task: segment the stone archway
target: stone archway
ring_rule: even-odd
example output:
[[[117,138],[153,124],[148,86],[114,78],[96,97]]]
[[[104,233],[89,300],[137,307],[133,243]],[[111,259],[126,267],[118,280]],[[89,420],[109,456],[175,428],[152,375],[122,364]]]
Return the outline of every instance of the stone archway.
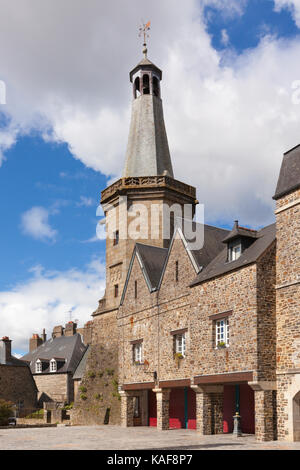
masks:
[[[293,440],[296,441],[300,441],[300,391],[294,396],[293,401]]]

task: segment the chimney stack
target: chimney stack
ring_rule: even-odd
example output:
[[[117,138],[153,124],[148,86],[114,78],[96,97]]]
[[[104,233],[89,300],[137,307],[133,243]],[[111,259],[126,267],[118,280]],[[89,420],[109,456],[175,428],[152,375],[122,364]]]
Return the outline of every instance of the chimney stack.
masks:
[[[64,327],[63,329],[62,325],[58,325],[60,326],[55,326],[53,329],[52,338],[55,338],[60,337],[64,335]]]
[[[31,352],[35,350],[42,344],[43,344],[43,339],[38,336],[40,335],[36,334],[33,334],[29,341],[29,352]]]
[[[69,321],[65,326],[65,336],[72,336],[76,334],[77,328],[77,324],[72,321]]]
[[[11,356],[11,343],[12,341],[6,336],[0,340],[0,364],[5,364],[9,362],[10,362]]]
[[[46,342],[47,336],[45,332],[45,329],[43,329],[42,337],[43,343]]]

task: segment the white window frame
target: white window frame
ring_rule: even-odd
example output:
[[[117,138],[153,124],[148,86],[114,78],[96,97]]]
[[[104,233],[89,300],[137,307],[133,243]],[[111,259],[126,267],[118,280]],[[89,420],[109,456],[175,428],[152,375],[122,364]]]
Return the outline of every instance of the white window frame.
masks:
[[[180,354],[184,357],[185,357],[186,351],[186,338],[185,333],[181,333],[183,334],[179,334],[175,335],[175,350],[176,354]]]
[[[229,346],[229,321],[228,317],[225,317],[218,320],[216,320],[215,326],[215,330],[216,338],[215,336],[216,342],[216,347],[218,348],[219,343],[225,343],[226,348],[227,347]]]
[[[143,353],[142,346],[142,342],[140,342],[133,345],[133,351],[134,363],[142,364],[142,359]]]
[[[53,373],[57,372],[57,361],[53,358],[52,360],[51,358],[50,365],[50,372]]]
[[[35,364],[35,373],[42,373],[42,362],[38,359]]]
[[[230,246],[229,247],[229,261],[235,261],[240,257],[242,253],[242,248],[240,240],[238,243],[233,244]]]

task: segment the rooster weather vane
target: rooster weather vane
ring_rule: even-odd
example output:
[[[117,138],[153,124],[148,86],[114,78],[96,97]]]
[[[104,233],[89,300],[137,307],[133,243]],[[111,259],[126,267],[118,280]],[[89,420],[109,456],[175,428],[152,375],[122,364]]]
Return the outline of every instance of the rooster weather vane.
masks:
[[[144,42],[143,46],[144,46],[143,52],[145,56],[146,59],[147,55],[147,46],[146,39],[150,37],[149,36],[148,32],[150,31],[150,27],[151,23],[149,20],[146,24],[142,24],[139,29],[139,37],[143,36],[144,38]]]

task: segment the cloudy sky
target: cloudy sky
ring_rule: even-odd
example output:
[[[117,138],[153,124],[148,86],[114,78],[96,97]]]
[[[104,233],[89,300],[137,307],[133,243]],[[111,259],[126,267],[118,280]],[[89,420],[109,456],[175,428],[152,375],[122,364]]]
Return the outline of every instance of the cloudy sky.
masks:
[[[103,293],[105,248],[104,241],[95,241],[96,213],[100,192],[108,182],[120,175],[124,163],[129,125],[132,93],[128,73],[141,58],[142,41],[137,32],[141,22],[151,20],[151,36],[149,40],[149,58],[163,70],[162,93],[165,117],[175,177],[196,186],[199,201],[205,204],[205,218],[207,223],[231,228],[234,219],[250,227],[260,227],[273,222],[273,196],[283,152],[300,143],[300,0],[186,0],[182,2],[171,0],[43,0],[0,0],[0,101],[6,86],[6,104],[0,104],[0,191],[1,201],[0,336],[11,336],[15,353],[26,352],[29,336],[46,328],[49,335],[54,325],[78,318],[81,325],[89,319]]]

